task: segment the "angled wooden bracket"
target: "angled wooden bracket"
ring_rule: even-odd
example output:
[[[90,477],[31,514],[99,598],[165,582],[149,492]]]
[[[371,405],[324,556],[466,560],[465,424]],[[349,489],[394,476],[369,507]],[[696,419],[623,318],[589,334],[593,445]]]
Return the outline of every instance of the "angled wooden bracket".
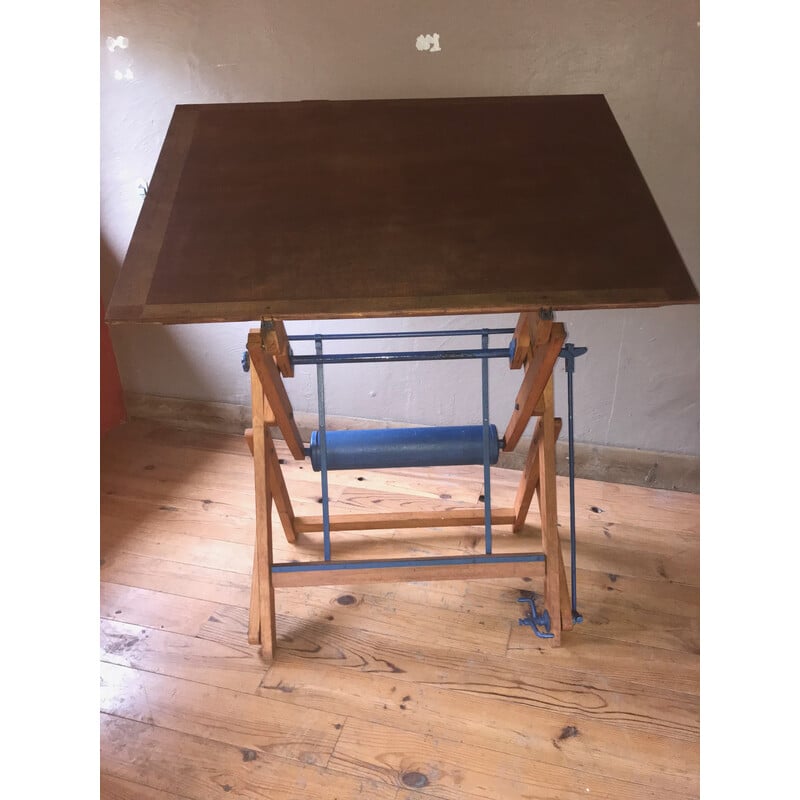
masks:
[[[547,340],[541,344],[536,344],[535,333],[532,333],[530,353],[525,362],[526,369],[522,384],[517,396],[514,408],[504,436],[505,443],[504,450],[511,451],[515,448],[527,425],[550,378],[566,337],[566,331],[563,324],[548,321]]]
[[[274,319],[268,320],[262,319],[260,333],[262,348],[275,358],[276,365],[283,377],[294,377],[294,366],[292,360],[291,348],[283,321]]]
[[[513,337],[513,355],[510,363],[511,369],[519,369],[528,361],[534,348],[547,342],[549,338],[553,322],[553,314],[551,310],[541,309],[537,312],[529,311],[520,313]]]
[[[251,368],[257,374],[259,381],[276,421],[292,454],[296,460],[305,460],[304,445],[296,424],[290,402],[279,371],[274,359],[261,345],[261,331],[252,329],[248,335],[247,346]]]

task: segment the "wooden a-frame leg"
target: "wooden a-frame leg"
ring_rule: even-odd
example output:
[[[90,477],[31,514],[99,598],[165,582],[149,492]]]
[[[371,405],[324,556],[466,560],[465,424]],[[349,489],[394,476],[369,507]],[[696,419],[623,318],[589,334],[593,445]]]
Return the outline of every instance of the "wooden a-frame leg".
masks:
[[[538,494],[541,522],[543,548],[546,559],[544,606],[549,612],[551,623],[551,630],[554,634],[553,644],[560,645],[561,631],[572,629],[569,594],[558,529],[557,516],[555,446],[556,435],[555,430],[553,380],[551,375],[543,393],[543,413],[541,419],[541,433],[538,444],[539,472]]]
[[[536,424],[531,444],[527,454],[526,460],[516,495],[514,509],[514,521],[512,525],[513,532],[517,533],[521,531],[524,525],[534,493],[539,484],[539,444],[542,434],[542,423],[540,418]],[[559,435],[562,425],[562,420],[555,417],[555,439]]]
[[[264,416],[264,392],[257,371],[251,370],[251,391],[253,410],[253,453],[256,518],[254,570],[251,592],[250,617],[248,628],[248,640],[255,640],[256,622],[257,618],[259,631],[258,638],[262,647],[262,656],[269,661],[273,658],[276,646],[274,591],[272,580],[272,493],[270,475],[268,439],[269,433]]]
[[[268,429],[266,434],[271,484],[273,488],[273,497],[287,541],[291,543],[296,542],[297,532],[294,513],[291,501],[271,434]],[[253,442],[253,428],[247,428],[244,433],[246,441],[252,455],[254,451]]]
[[[525,367],[525,374],[505,436],[505,450],[513,450],[533,414],[539,416],[515,500],[513,530],[518,533],[523,527],[534,492],[538,493],[543,545],[546,558],[545,605],[550,614],[555,644],[560,644],[560,633],[573,627],[570,598],[558,532],[555,475],[555,441],[561,429],[561,420],[554,417],[553,387],[552,371],[567,335],[563,324],[552,322],[552,315],[523,312],[519,318],[514,336],[515,348],[511,368]]]
[[[253,568],[252,566],[250,599],[248,623],[248,642],[251,644],[260,644],[260,599],[257,552],[254,545]]]
[[[568,631],[573,629],[574,625],[572,617],[571,602],[563,553],[559,547],[560,558],[559,559],[559,568],[560,576],[559,580],[561,601],[561,607],[562,629]],[[541,487],[537,483],[536,492],[541,510],[541,499],[540,495]]]

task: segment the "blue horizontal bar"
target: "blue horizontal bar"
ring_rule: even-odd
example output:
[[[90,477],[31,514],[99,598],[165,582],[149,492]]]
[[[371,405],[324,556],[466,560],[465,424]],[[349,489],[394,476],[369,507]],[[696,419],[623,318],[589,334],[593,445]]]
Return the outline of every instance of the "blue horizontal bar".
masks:
[[[318,336],[323,340],[342,340],[375,339],[433,337],[446,338],[450,336],[468,336],[472,335],[479,336],[485,332],[481,329],[463,329],[458,330],[424,331],[359,333],[295,335],[288,337],[289,341],[315,341]],[[515,328],[498,328],[485,330],[490,335],[510,335],[515,332]]]
[[[429,361],[471,359],[494,358],[509,358],[509,348],[497,348],[495,349],[448,350],[436,351],[408,351],[377,353],[325,354],[321,356],[313,355],[293,356],[292,361],[295,366],[323,364],[368,363],[376,363],[406,361]]]
[[[449,566],[479,564],[495,564],[537,562],[545,561],[545,555],[541,553],[528,554],[484,555],[438,558],[422,558],[403,560],[399,559],[385,560],[369,560],[346,562],[277,563],[272,566],[272,573],[282,573],[393,568],[400,567]]]

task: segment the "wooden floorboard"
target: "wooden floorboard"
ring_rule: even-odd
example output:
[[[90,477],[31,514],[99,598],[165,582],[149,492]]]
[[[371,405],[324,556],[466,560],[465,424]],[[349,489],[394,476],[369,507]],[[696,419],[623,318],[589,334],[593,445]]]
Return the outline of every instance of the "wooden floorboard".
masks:
[[[106,800],[230,797],[377,798],[691,798],[699,794],[699,498],[693,495],[586,481],[577,481],[579,607],[585,619],[553,650],[516,622],[524,610],[518,599],[543,590],[543,578],[281,589],[276,592],[279,656],[269,665],[246,640],[254,520],[252,466],[243,438],[135,423],[124,426],[104,439],[101,475],[101,796]],[[482,484],[481,468],[331,473],[332,514],[477,508]],[[474,528],[340,532],[333,535],[333,557],[398,557],[481,552],[482,529]],[[277,442],[297,514],[319,515],[319,478]],[[495,528],[495,553],[541,548],[535,500],[523,532],[514,536],[507,525]],[[321,534],[301,534],[295,546],[275,536],[276,560],[319,560]],[[497,505],[512,503],[519,472],[494,469],[492,491]],[[569,568],[567,483],[557,479],[562,548]]]
[[[160,790],[111,775],[105,772],[101,772],[100,781],[100,787],[101,797],[105,800],[187,800],[186,796]]]

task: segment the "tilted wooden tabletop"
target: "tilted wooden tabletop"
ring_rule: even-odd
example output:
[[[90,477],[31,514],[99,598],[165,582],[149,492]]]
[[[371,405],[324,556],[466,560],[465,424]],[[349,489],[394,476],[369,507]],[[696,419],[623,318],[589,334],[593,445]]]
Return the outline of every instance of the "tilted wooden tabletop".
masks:
[[[265,316],[286,319],[386,316],[517,311],[528,308],[580,309],[653,306],[698,302],[698,294],[650,192],[603,95],[185,105],[176,107],[107,313],[110,322],[143,321],[166,323],[255,320]]]

